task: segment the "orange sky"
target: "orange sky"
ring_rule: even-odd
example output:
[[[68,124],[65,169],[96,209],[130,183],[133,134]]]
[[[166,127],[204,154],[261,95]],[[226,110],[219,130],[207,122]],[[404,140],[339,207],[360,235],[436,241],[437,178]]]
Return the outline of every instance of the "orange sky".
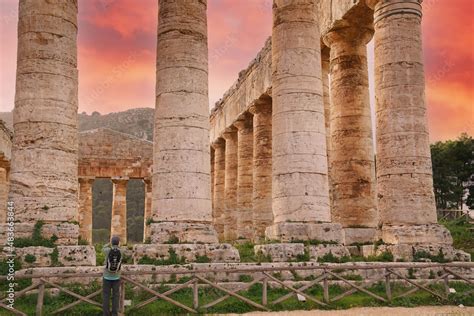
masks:
[[[92,112],[96,110],[102,113],[114,112],[136,107],[154,107],[156,29],[157,19],[157,0],[80,0],[78,49],[79,57],[79,89],[80,111]],[[427,85],[427,99],[431,137],[433,141],[454,138],[464,131],[474,136],[474,0],[424,0],[423,34]],[[210,69],[210,100],[213,105],[237,78],[238,72],[246,67],[263,45],[264,41],[271,33],[271,0],[208,0],[209,47]],[[17,10],[18,0],[0,0],[0,111],[9,111],[13,108],[15,77]],[[374,60],[369,60],[371,67]],[[373,53],[368,56],[373,59]]]

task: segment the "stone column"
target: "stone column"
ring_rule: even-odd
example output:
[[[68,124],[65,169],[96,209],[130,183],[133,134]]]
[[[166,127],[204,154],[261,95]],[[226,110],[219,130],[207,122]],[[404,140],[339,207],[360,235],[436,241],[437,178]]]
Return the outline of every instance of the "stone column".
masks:
[[[111,236],[116,236],[120,237],[120,242],[123,246],[127,244],[127,211],[126,194],[127,190],[128,178],[112,178],[113,186],[112,216],[111,225]]]
[[[143,180],[144,184],[145,192],[144,225],[143,238],[143,242],[147,242],[149,237],[150,237],[150,221],[152,218],[152,183],[150,178],[144,178]]]
[[[93,185],[95,178],[93,177],[79,177],[79,230],[80,238],[86,241],[90,244],[92,244],[93,213],[93,204],[92,206],[93,198]]]
[[[0,224],[6,223],[7,219],[7,208],[8,192],[7,171],[5,168],[0,168]]]
[[[377,172],[377,193],[380,218],[382,225],[382,238],[389,243],[414,243],[418,242],[437,243],[449,243],[451,239],[448,232],[441,226],[436,224],[437,220],[433,188],[432,172],[426,112],[424,72],[422,47],[421,24],[422,11],[421,1],[409,0],[395,2],[384,0],[378,2],[373,0],[368,2],[375,10],[374,20],[375,26],[375,80],[376,102]]]
[[[318,225],[318,223],[331,222],[329,200],[327,154],[322,84],[321,53],[317,0],[274,0],[273,9],[272,51],[273,83],[272,91],[273,103],[273,127],[272,131],[273,141],[272,161],[273,165],[273,182],[272,205],[275,223],[266,230],[266,238],[283,241],[294,239],[333,239],[341,240],[341,236],[332,236],[324,230],[331,230],[330,225]]]
[[[166,242],[172,235],[178,237],[180,242],[217,242],[217,235],[212,225],[212,212],[210,182],[209,121],[208,76],[207,12],[207,1],[171,0],[160,0],[157,46],[157,62],[156,107],[155,114],[153,182],[161,184],[153,186],[153,218],[160,223],[153,223],[158,233],[166,230],[167,234],[157,234],[152,239],[155,243]]]
[[[215,151],[211,144],[210,149],[210,172],[210,176],[211,182],[210,180],[211,194],[211,204],[213,210],[214,208],[214,185],[215,171],[214,166],[215,168]],[[213,220],[214,222],[214,217]]]
[[[258,242],[264,239],[265,229],[273,223],[272,202],[272,102],[269,97],[266,101],[252,106],[250,110],[253,115],[253,140],[253,177],[252,216],[254,232],[253,241]]]
[[[237,184],[237,210],[236,214],[237,220],[237,238],[239,239],[252,240],[253,236],[252,204],[253,184],[253,127],[252,116],[250,113],[246,113],[233,124],[238,130],[237,136],[238,142],[238,161]]]
[[[55,1],[19,0],[18,44],[15,105],[13,113],[14,134],[11,164],[11,178],[10,199],[15,203],[17,221],[34,223],[39,220],[54,225],[78,220],[78,156],[77,115],[78,107],[77,52],[77,23],[78,1]],[[74,231],[78,231],[77,227],[69,227]]]
[[[237,131],[235,127],[227,128],[222,137],[225,139],[225,190],[224,213],[224,239],[227,241],[235,240],[237,237],[237,219],[236,215],[237,205],[237,170],[238,166],[237,145]]]
[[[214,182],[213,180],[214,188],[214,192],[213,199],[214,197],[213,222],[214,226],[218,234],[219,240],[224,240],[224,221],[225,199],[225,142],[222,138],[218,138],[212,145],[214,149]]]
[[[364,25],[351,25],[331,31],[324,36],[324,41],[330,48],[331,101],[330,124],[331,133],[330,138],[331,147],[330,156],[330,177],[333,188],[332,222],[341,223],[345,231],[345,240],[346,244],[367,242],[374,241],[378,220],[375,192],[375,169],[368,80],[367,53],[366,45],[373,36],[372,18],[369,14],[370,24]]]
[[[324,114],[326,137],[326,142],[328,161],[328,166],[329,168],[330,154],[331,149],[330,146],[330,137],[331,133],[330,128],[330,115],[331,107],[329,83],[330,61],[330,51],[328,47],[324,46],[321,52],[322,77],[323,91]],[[333,195],[334,195],[332,182],[331,181],[331,170],[332,169],[328,168],[328,184],[329,190],[330,210],[332,210],[333,204]]]

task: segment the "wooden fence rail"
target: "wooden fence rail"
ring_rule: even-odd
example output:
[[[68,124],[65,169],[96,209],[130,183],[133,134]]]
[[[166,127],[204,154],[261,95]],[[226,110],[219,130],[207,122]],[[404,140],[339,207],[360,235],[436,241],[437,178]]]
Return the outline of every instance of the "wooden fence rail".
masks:
[[[365,293],[375,300],[385,303],[389,303],[398,298],[404,297],[419,291],[423,291],[442,301],[447,300],[450,293],[450,281],[467,283],[470,287],[463,295],[471,295],[474,291],[474,284],[473,280],[452,270],[457,268],[474,269],[474,263],[431,263],[419,264],[374,263],[369,265],[363,264],[324,264],[316,266],[256,267],[233,269],[202,269],[182,271],[169,270],[147,271],[123,271],[121,279],[120,315],[132,310],[138,310],[155,301],[162,300],[180,308],[186,313],[196,313],[203,311],[229,299],[234,298],[259,310],[269,311],[271,306],[281,303],[295,296],[301,296],[319,306],[325,306],[356,293]],[[58,279],[79,278],[83,277],[100,279],[102,275],[98,273],[62,273],[58,274],[28,274],[18,275],[16,279],[31,279],[33,284],[15,293],[15,300],[33,290],[37,291],[36,315],[44,315],[44,300],[46,288],[54,288],[73,297],[77,300],[50,312],[50,315],[62,313],[81,303],[89,304],[101,308],[102,303],[93,299],[101,294],[102,288],[85,296],[74,292],[67,288],[67,284],[54,282],[50,278]],[[161,293],[150,286],[133,279],[139,275],[175,275],[177,274],[190,276],[187,281]],[[211,280],[205,275],[223,272],[229,274],[252,274],[253,279],[237,289],[231,290],[221,284]],[[313,280],[298,288],[280,279],[279,275],[271,273],[285,271],[293,272],[300,271],[312,271]],[[124,304],[126,283],[153,296],[126,309]],[[377,278],[365,279],[354,281],[343,274],[351,270],[381,270],[385,273]],[[439,275],[430,279],[421,281],[405,275],[411,269],[423,270],[437,267],[441,271]],[[201,306],[199,291],[199,285],[204,285],[221,292],[222,296],[206,304]],[[185,288],[191,288],[193,296],[192,307],[169,296]],[[257,284],[262,284],[262,296],[259,302],[250,299],[239,293]],[[290,292],[270,301],[268,295],[270,281]],[[329,290],[330,285],[335,282],[343,282],[349,289],[341,294],[331,297]],[[392,290],[394,282],[404,282],[412,286],[395,296]],[[28,315],[17,309],[11,309],[6,305],[7,297],[0,298],[0,309],[6,309],[15,315]],[[306,292],[316,286],[321,286],[323,291],[322,299]],[[371,286],[382,283],[386,290],[383,296],[370,290]],[[431,289],[430,285],[443,283],[443,291]],[[407,270],[402,273],[400,269]],[[0,280],[5,279],[2,275]]]

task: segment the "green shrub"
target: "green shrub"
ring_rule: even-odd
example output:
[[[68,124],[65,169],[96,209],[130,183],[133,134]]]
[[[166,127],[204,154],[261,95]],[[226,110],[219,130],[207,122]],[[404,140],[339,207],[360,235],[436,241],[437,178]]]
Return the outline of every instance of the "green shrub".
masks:
[[[29,254],[27,254],[24,259],[25,261],[25,262],[29,263],[33,263],[36,262],[36,258],[37,260],[36,256]]]

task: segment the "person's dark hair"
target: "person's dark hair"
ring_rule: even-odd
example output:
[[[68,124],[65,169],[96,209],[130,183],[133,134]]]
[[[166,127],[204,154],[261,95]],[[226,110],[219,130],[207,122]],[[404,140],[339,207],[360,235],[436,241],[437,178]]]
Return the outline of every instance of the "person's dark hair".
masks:
[[[117,236],[113,236],[111,239],[111,244],[115,246],[118,246],[120,242],[120,238]]]

